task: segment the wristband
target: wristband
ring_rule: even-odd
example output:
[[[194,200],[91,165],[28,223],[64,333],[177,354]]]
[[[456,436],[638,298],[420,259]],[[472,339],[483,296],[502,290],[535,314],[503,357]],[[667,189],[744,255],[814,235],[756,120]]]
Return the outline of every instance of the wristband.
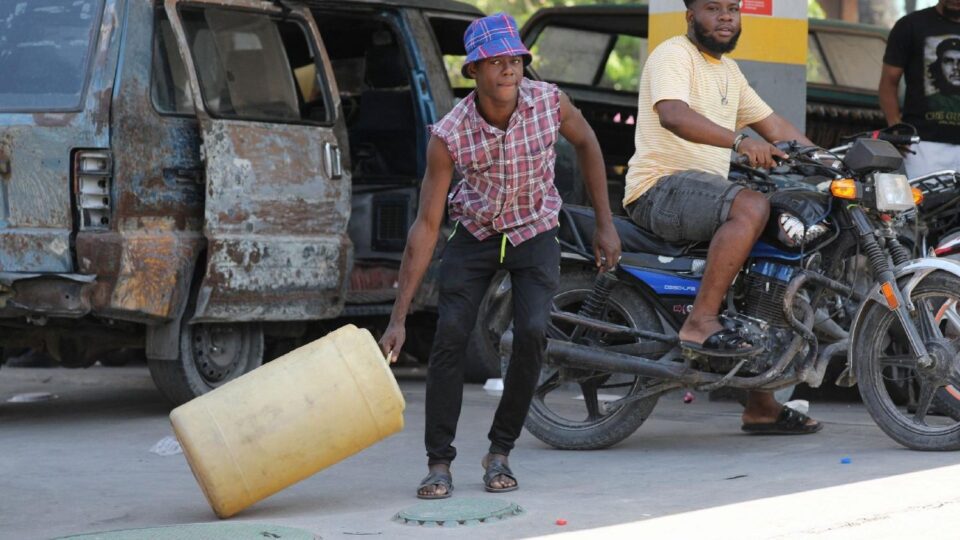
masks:
[[[744,139],[748,138],[749,136],[745,134],[741,133],[736,138],[734,144],[733,142],[732,150],[737,153],[739,153],[739,148]]]

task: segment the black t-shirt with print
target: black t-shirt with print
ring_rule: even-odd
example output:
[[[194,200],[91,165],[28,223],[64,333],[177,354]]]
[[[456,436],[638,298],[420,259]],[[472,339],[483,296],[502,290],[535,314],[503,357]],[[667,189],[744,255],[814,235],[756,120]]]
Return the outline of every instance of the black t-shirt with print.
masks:
[[[889,36],[884,61],[888,65],[903,68],[906,84],[906,93],[903,111],[903,121],[917,126],[922,140],[954,144],[960,144],[960,24],[945,18],[934,8],[928,8],[903,17],[896,23]]]

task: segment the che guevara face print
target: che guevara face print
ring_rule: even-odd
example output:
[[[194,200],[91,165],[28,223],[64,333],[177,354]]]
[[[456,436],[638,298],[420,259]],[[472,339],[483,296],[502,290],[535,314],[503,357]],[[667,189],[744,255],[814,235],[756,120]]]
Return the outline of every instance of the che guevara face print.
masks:
[[[925,46],[924,59],[925,70],[924,77],[924,92],[927,99],[927,119],[940,124],[960,126],[960,35],[942,35],[927,38]]]

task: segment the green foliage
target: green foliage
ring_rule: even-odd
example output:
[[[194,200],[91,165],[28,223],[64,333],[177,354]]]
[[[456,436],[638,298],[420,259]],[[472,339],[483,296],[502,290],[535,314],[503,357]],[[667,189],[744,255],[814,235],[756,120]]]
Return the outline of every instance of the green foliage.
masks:
[[[826,13],[820,5],[818,0],[808,0],[808,17],[811,18],[826,19]]]
[[[647,57],[647,44],[645,39],[623,35],[617,39],[616,44],[607,61],[603,77],[600,82],[600,86],[626,92],[635,92],[639,87],[639,78],[642,67],[638,59]]]
[[[461,68],[466,57],[464,56],[445,55],[443,59],[448,76],[452,87],[456,89],[471,88],[475,88],[475,81],[471,79],[464,77],[461,72]]]
[[[547,7],[557,7],[581,5],[616,4],[628,4],[643,3],[626,0],[471,0],[466,0],[488,14],[499,12],[505,12],[513,16],[521,26],[537,10]]]

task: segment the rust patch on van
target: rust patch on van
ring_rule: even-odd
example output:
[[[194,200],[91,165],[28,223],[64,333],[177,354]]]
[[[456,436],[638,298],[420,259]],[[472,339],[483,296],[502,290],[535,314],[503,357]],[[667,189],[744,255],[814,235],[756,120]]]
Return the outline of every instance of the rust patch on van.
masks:
[[[78,113],[34,113],[32,116],[34,122],[37,126],[48,127],[63,127],[68,126],[78,117]]]
[[[100,272],[91,299],[94,310],[104,313],[123,313],[124,319],[167,320],[176,315],[181,302],[185,301],[197,254],[202,250],[203,240],[198,232],[156,231],[151,233],[138,232],[128,233],[82,234],[77,237],[78,251],[89,254],[79,261],[82,273],[96,268]]]

